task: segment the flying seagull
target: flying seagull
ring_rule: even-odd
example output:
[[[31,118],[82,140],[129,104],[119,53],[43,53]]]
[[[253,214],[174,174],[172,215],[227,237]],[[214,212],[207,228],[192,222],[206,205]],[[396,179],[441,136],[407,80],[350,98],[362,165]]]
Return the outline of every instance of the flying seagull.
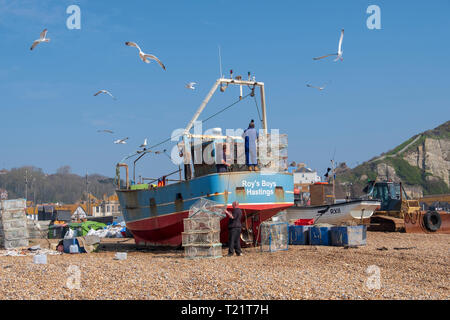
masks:
[[[110,130],[97,130],[97,132],[102,132],[109,133],[113,134],[114,132]]]
[[[126,144],[126,140],[130,138],[127,137],[123,139],[119,139],[115,141],[114,140],[114,144]]]
[[[322,91],[325,87],[327,85],[324,85],[320,87],[314,86],[308,84],[305,86],[312,88],[319,89],[317,90]]]
[[[191,82],[187,84],[186,87],[187,88],[193,90],[195,90],[195,87],[194,86],[198,83],[194,82]]]
[[[142,52],[141,48],[135,43],[133,42],[126,42],[124,43],[128,46],[131,46],[137,48],[139,51],[139,56],[143,62],[148,63],[152,62],[149,59],[157,61],[161,67],[165,70],[166,70],[165,66],[164,65],[156,56]]]
[[[147,137],[144,141],[144,143],[140,145],[140,148],[144,148],[144,150],[147,146]]]
[[[338,57],[333,61],[337,61],[339,60],[343,61],[343,57],[342,56],[343,54],[342,45],[344,34],[344,29],[342,29],[341,32],[340,40],[339,41],[338,52],[334,54],[330,54],[323,56],[315,58],[312,59],[315,60],[319,60],[327,57],[336,55]]]
[[[41,32],[40,37],[40,38],[34,41],[30,49],[31,50],[33,50],[36,46],[42,42],[48,42],[51,40],[48,38],[46,38],[47,33],[47,29],[45,29]]]
[[[106,90],[101,90],[99,91],[93,95],[96,96],[102,93],[104,94],[108,94],[110,96],[115,100],[117,99],[108,91]]]

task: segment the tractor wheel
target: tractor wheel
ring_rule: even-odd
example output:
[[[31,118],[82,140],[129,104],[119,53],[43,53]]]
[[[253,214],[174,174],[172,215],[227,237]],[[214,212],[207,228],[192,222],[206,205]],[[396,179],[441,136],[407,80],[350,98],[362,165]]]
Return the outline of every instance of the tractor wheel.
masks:
[[[442,221],[439,213],[435,211],[428,211],[424,216],[423,218],[424,224],[427,230],[434,232],[440,229]]]

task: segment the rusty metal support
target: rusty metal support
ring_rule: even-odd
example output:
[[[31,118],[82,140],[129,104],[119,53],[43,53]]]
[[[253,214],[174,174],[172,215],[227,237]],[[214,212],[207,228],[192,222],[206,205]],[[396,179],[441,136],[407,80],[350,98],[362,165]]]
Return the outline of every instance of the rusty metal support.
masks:
[[[116,165],[117,171],[118,187],[120,190],[120,167],[125,167],[126,169],[126,189],[129,189],[129,174],[128,165],[124,163],[119,163]]]

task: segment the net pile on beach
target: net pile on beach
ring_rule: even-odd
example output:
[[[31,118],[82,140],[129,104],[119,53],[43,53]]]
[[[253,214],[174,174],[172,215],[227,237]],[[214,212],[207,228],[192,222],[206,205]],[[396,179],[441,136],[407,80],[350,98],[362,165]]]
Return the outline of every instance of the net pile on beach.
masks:
[[[220,220],[225,218],[226,214],[224,213],[225,207],[213,201],[201,198],[190,207],[189,214],[189,218],[184,219],[184,231],[182,234],[182,244],[185,249],[185,257],[189,259],[200,258],[217,258],[222,256],[222,245],[220,242]]]
[[[289,226],[287,222],[274,222],[269,221],[261,223],[260,227],[261,243],[261,251],[266,252],[272,252],[284,250],[288,250],[288,226]]]
[[[11,249],[21,247],[25,247],[29,245],[28,239],[29,237],[27,226],[27,221],[25,209],[26,207],[26,199],[18,199],[14,200],[0,200],[0,248]]]

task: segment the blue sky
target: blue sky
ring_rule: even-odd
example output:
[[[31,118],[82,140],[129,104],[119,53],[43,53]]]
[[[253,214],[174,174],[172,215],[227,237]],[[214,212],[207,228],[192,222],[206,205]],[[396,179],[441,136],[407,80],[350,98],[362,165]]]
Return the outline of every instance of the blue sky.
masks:
[[[219,75],[217,45],[221,46],[224,73],[231,69],[244,76],[250,71],[266,85],[268,125],[289,135],[289,157],[291,161],[303,162],[323,173],[334,153],[336,162],[345,162],[352,167],[394,147],[418,132],[436,127],[450,118],[450,44],[448,37],[450,30],[450,0],[422,1],[236,1],[230,0],[162,1],[64,1],[0,0],[0,169],[34,164],[49,173],[64,165],[70,165],[75,173],[99,173],[113,177],[117,161],[132,152],[147,138],[153,144],[169,137],[173,129],[185,126]],[[253,100],[246,100],[207,123],[206,127],[245,128],[250,120],[258,118]],[[156,177],[173,170],[174,166],[165,156],[149,156],[137,166],[137,175]],[[238,88],[215,95],[203,114],[203,118],[238,99]],[[139,60],[136,49],[125,46],[124,41],[136,41],[145,52],[156,54],[168,68],[164,72],[156,63],[146,64]],[[313,62],[313,57],[336,51],[341,28],[345,29],[343,62],[333,62],[333,58]],[[66,8],[74,3],[81,8],[81,30],[68,30]],[[372,4],[381,7],[381,30],[368,30],[366,8]],[[28,49],[44,27],[48,29],[49,44],[40,44],[33,52]],[[108,89],[118,98],[115,102],[107,96],[92,96],[98,89]],[[323,93],[306,87],[306,83],[318,85],[330,83]],[[130,137],[127,145],[114,145],[113,139]],[[198,82],[197,91],[188,90],[184,86],[189,81]],[[114,135],[96,133],[100,129],[113,129]]]

